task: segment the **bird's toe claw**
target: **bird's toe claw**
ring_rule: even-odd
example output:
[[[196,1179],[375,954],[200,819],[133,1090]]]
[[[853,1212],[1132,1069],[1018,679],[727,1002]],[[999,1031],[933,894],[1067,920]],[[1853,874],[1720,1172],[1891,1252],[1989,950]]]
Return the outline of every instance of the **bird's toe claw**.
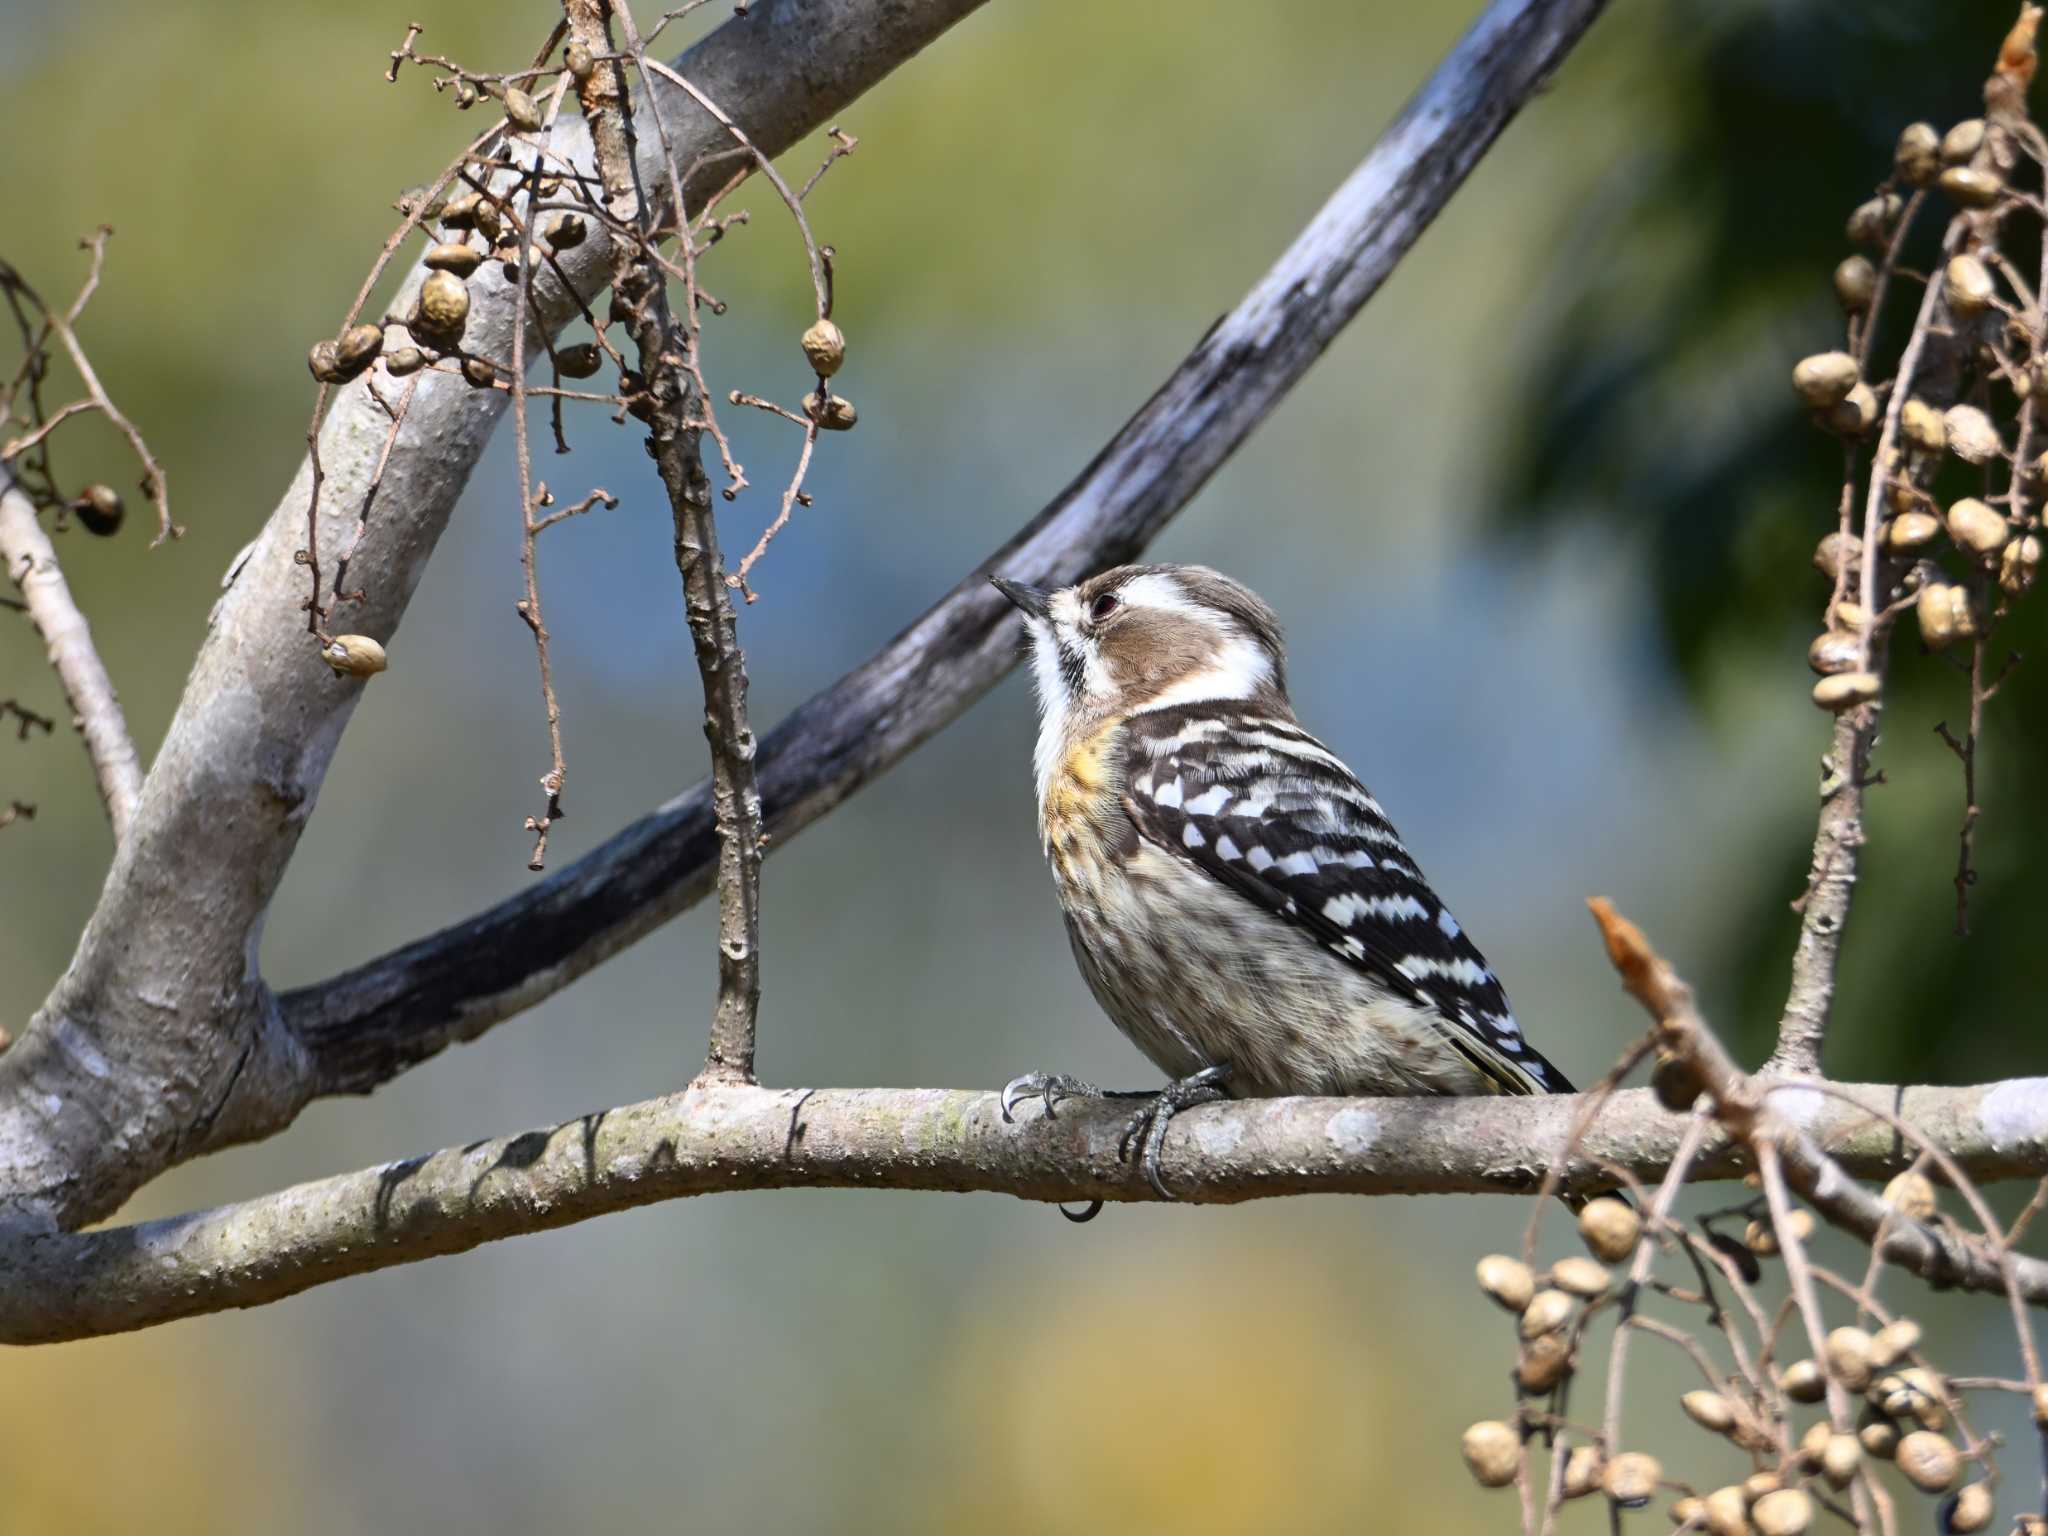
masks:
[[[1178,1199],[1163,1179],[1161,1160],[1165,1135],[1172,1118],[1186,1109],[1227,1097],[1222,1085],[1231,1073],[1230,1063],[1221,1063],[1170,1083],[1129,1119],[1119,1145],[1119,1161],[1129,1161],[1134,1144],[1139,1148],[1139,1165],[1152,1189],[1165,1201]]]
[[[1070,1074],[1029,1072],[1010,1081],[1003,1090],[1000,1099],[1002,1119],[1007,1123],[1014,1123],[1014,1111],[1019,1104],[1034,1097],[1040,1100],[1048,1117],[1056,1117],[1056,1103],[1063,1098],[1103,1096],[1101,1089]]]

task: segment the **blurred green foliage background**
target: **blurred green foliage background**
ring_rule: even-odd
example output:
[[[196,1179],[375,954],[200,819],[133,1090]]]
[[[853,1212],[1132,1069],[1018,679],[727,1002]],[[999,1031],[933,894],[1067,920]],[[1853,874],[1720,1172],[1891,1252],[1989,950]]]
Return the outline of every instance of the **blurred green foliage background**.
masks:
[[[2008,5],[1697,3],[1617,8],[1519,121],[1353,330],[1158,546],[1242,575],[1289,619],[1302,715],[1366,774],[1499,969],[1548,1054],[1585,1080],[1637,1030],[1605,971],[1580,900],[1604,890],[1655,934],[1754,1060],[1780,1000],[1826,725],[1806,701],[1805,644],[1822,596],[1805,557],[1831,515],[1836,454],[1791,409],[1785,369],[1836,333],[1826,275],[1903,122],[1969,116]],[[1472,1257],[1519,1234],[1520,1201],[1292,1201],[1239,1209],[1111,1211],[1086,1229],[995,1198],[800,1192],[664,1206],[141,1336],[0,1357],[0,1527],[12,1532],[621,1528],[1036,1531],[1502,1529],[1513,1517],[1458,1469],[1456,1430],[1505,1409],[1509,1341],[1465,1283]],[[764,724],[868,654],[1060,488],[1310,215],[1473,14],[1473,4],[1124,7],[992,4],[843,116],[863,145],[814,195],[813,223],[836,247],[860,431],[828,444],[797,522],[760,569],[743,629]],[[381,80],[407,19],[438,49],[490,69],[525,61],[552,20],[548,6],[41,5],[2,3],[10,259],[54,296],[83,270],[75,239],[101,221],[119,232],[83,334],[102,376],[165,460],[186,540],[149,553],[141,536],[60,544],[141,740],[160,738],[227,562],[267,514],[303,452],[306,343],[330,331],[392,221],[388,205],[474,128],[419,78]],[[1037,1065],[1138,1085],[1153,1074],[1103,1022],[1074,974],[1031,829],[1028,689],[1017,680],[767,867],[762,1071],[771,1083],[995,1084]],[[502,441],[478,476],[347,738],[264,939],[273,982],[311,982],[514,889],[546,745],[517,591],[516,498]],[[1907,656],[1849,967],[1841,1071],[1946,1080],[2044,1070],[2031,930],[2042,920],[2026,774],[2044,759],[2034,673],[1994,709],[1976,936],[1948,936],[1957,774],[1928,731],[1959,690],[1936,664]],[[653,1094],[695,1070],[713,985],[709,915],[700,910],[523,1019],[361,1101],[316,1104],[285,1137],[177,1171],[127,1214],[159,1214]],[[607,485],[625,499],[542,546],[572,774],[556,865],[704,772],[697,703],[659,493],[635,438],[591,416],[551,482]],[[76,745],[59,735],[0,753],[0,789],[41,809],[0,836],[0,1018],[18,1028],[65,964],[110,848]],[[711,258],[713,385],[795,397],[805,274],[773,200],[748,190],[754,220]],[[766,418],[731,421],[758,491],[725,512],[729,547],[766,522],[793,442]],[[2008,1369],[2010,1340],[1966,1306],[1936,1316],[1952,1368]],[[112,437],[87,421],[59,438],[59,472],[133,481]],[[5,690],[53,714],[62,702],[25,625],[7,639]]]

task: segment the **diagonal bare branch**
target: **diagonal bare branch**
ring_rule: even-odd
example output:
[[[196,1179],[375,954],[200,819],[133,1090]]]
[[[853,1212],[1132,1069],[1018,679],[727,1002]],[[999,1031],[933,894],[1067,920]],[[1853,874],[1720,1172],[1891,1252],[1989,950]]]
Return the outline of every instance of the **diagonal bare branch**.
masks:
[[[1604,0],[1497,0],[1451,52],[1366,157],[1249,294],[1213,326],[1173,374],[1059,496],[885,649],[789,716],[762,743],[758,776],[772,850],[834,808],[959,716],[1017,663],[1015,612],[985,584],[988,570],[1055,584],[1133,557],[1175,516],[1294,386],[1405,255],[1522,104],[1543,84],[1601,10]],[[416,1063],[524,1011],[708,895],[717,853],[711,785],[700,784],[545,881],[454,926],[283,999],[286,1020],[315,1060],[320,1093],[366,1092]]]

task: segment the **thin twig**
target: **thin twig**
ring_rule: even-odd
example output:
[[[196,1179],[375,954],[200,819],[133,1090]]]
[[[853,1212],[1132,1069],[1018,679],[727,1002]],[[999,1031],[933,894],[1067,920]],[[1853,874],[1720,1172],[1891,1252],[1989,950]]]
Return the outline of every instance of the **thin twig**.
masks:
[[[647,254],[654,236],[645,228],[637,240],[612,238],[614,292],[623,303],[647,394],[648,441],[673,512],[676,556],[702,686],[713,773],[713,796],[720,841],[718,886],[720,901],[719,985],[704,1073],[713,1080],[752,1082],[760,979],[759,885],[764,820],[755,769],[756,743],[747,712],[747,677],[699,448],[699,392],[691,369],[675,348],[679,338],[660,268]],[[611,214],[643,226],[653,223],[636,174],[631,108],[621,69],[610,65],[593,71],[580,92]],[[631,55],[643,70],[664,67],[646,57],[625,0],[564,0],[571,33],[595,54],[610,54],[609,22],[617,17]],[[692,87],[689,94],[730,128],[729,120]],[[674,175],[674,155],[664,153],[664,163]]]
[[[45,645],[80,731],[117,844],[126,840],[142,786],[142,766],[110,678],[92,640],[89,624],[70,591],[50,539],[38,520],[35,507],[5,465],[0,465],[0,557]]]

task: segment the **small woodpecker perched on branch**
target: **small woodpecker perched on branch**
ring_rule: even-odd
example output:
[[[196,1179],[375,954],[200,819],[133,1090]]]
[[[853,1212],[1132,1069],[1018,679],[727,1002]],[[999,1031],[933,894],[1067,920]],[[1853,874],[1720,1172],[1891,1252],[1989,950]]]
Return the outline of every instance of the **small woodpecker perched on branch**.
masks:
[[[1378,802],[1340,759],[1299,726],[1287,695],[1283,639],[1274,611],[1248,588],[1204,566],[1122,566],[1056,592],[991,578],[1026,617],[1042,717],[1034,765],[1041,832],[1081,974],[1114,1023],[1173,1080],[1134,1116],[1126,1135],[1155,1189],[1170,1198],[1158,1166],[1166,1125],[1179,1110],[1227,1096],[1569,1094],[1573,1085],[1523,1039],[1497,976],[1423,877]],[[1051,1111],[1059,1098],[1101,1091],[1064,1074],[1029,1073],[1005,1088],[1004,1112],[1035,1096]]]

